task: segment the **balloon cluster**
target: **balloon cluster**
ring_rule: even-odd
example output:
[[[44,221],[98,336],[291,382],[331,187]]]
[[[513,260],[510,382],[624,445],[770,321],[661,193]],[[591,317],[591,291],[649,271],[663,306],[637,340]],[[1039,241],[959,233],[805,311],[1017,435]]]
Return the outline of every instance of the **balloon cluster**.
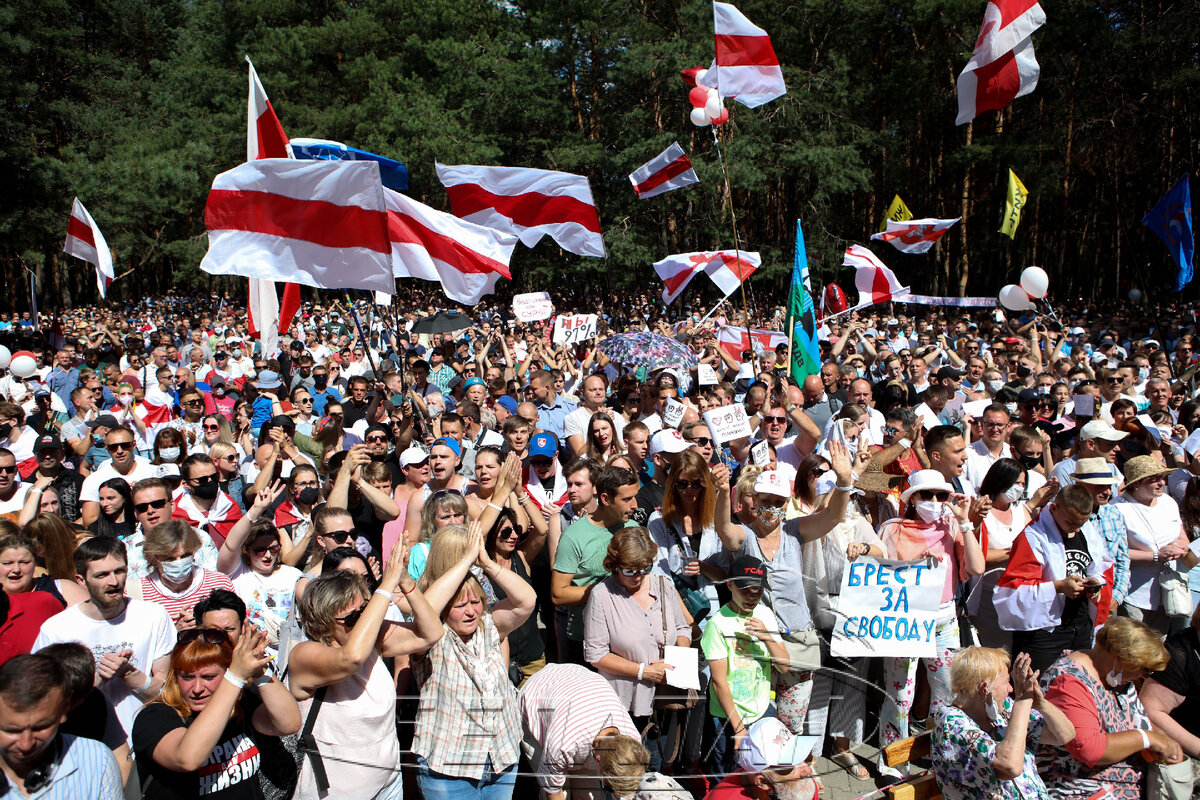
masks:
[[[707,87],[699,84],[708,70],[701,69],[695,73],[696,86],[689,91],[689,99],[693,107],[690,116],[691,122],[698,127],[704,127],[710,125],[721,125],[728,121],[729,115],[728,109],[724,107],[722,99],[715,88]]]
[[[1039,267],[1027,267],[1022,273],[1019,285],[1010,284],[1006,285],[1000,290],[998,299],[1002,306],[1012,311],[1021,311],[1030,310],[1035,308],[1034,300],[1043,300],[1048,292],[1048,274]]]

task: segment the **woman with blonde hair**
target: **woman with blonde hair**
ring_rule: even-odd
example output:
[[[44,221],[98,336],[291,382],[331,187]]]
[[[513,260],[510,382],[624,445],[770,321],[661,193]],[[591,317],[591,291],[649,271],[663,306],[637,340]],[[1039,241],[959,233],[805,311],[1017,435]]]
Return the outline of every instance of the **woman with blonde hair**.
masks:
[[[139,711],[133,726],[132,739],[144,799],[207,796],[234,782],[246,786],[244,797],[260,796],[257,777],[261,758],[252,737],[257,733],[269,736],[285,736],[296,732],[302,723],[299,708],[283,684],[268,674],[269,659],[263,635],[245,623],[235,647],[223,629],[197,628],[182,632],[171,654],[169,670],[159,698]]]
[[[219,489],[229,495],[242,510],[246,510],[243,504],[243,497],[246,487],[240,468],[240,456],[236,445],[219,440],[208,448],[208,454],[217,469],[217,480]]]
[[[724,578],[724,570],[709,561],[728,562],[720,556],[722,549],[715,527],[717,493],[711,472],[722,467],[711,469],[700,454],[691,447],[679,454],[668,476],[661,508],[650,515],[646,528],[658,551],[653,566],[656,574],[670,578],[677,589],[682,586],[703,594],[710,601],[707,611],[695,606],[689,610],[697,620],[716,611],[720,606],[713,581]]]
[[[169,520],[146,530],[142,550],[150,569],[146,577],[141,580],[141,596],[143,600],[157,603],[165,608],[179,631],[195,627],[192,609],[215,589],[235,590],[229,578],[223,573],[205,569],[196,563],[195,557],[203,544],[194,528],[183,520]]]
[[[233,444],[233,433],[229,422],[222,414],[209,414],[202,419],[203,446],[209,448],[218,443]]]
[[[1146,750],[1167,764],[1178,764],[1185,757],[1179,744],[1154,728],[1138,696],[1138,686],[1149,673],[1164,669],[1170,658],[1156,631],[1142,623],[1123,616],[1111,619],[1097,633],[1093,648],[1073,651],[1059,658],[1044,674],[1045,698],[1062,710],[1075,728],[1074,738],[1041,754],[1037,763],[1052,796],[1085,798],[1105,791],[1116,800],[1140,800],[1147,761],[1140,755]]]
[[[459,491],[449,489],[436,492],[426,500],[421,510],[421,521],[417,543],[412,545],[412,551],[409,561],[409,575],[418,581],[424,573],[433,538],[436,532],[447,526],[454,525],[460,526],[466,525],[470,518],[469,504]]]

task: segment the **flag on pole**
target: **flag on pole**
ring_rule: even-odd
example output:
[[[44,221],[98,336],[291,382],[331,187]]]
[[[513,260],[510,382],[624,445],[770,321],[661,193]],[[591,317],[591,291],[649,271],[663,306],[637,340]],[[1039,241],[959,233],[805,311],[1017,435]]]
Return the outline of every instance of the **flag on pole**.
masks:
[[[714,2],[715,43],[716,60],[698,83],[717,89],[721,97],[732,97],[745,106],[752,108],[762,105],[786,94],[786,89],[781,68],[766,31],[750,22],[736,7],[728,3]]]
[[[741,284],[753,274],[761,264],[760,253],[741,251],[722,251],[714,254],[705,267],[705,272],[726,297],[736,291]]]
[[[1189,176],[1185,174],[1170,191],[1146,214],[1143,221],[1167,246],[1170,256],[1177,266],[1176,291],[1180,291],[1189,283],[1193,276],[1194,242]]]
[[[74,200],[68,223],[67,234],[63,248],[64,252],[94,265],[97,273],[97,286],[101,299],[105,298],[108,287],[115,278],[111,253],[105,239],[91,216],[77,197]]]
[[[380,164],[381,179],[385,187],[398,192],[402,192],[408,190],[409,176],[404,163],[334,141],[308,138],[296,138],[289,141],[294,157],[298,159],[321,160],[373,160]]]
[[[782,332],[760,329],[750,329],[725,326],[720,326],[717,330],[717,345],[736,362],[740,362],[743,351],[750,350],[759,353],[767,349],[775,349],[781,344],[786,344],[788,340],[786,335]]]
[[[318,288],[394,292],[386,200],[375,161],[340,162],[266,159],[250,161],[215,177],[207,202],[205,220],[209,235],[209,249],[200,267],[209,274],[232,275],[278,281],[290,281]]]
[[[852,266],[856,269],[855,276],[855,284],[860,294],[859,308],[889,301],[892,297],[905,291],[893,272],[882,263],[874,253],[864,246],[852,245],[845,250],[843,266]]]
[[[664,283],[662,299],[665,304],[669,305],[684,291],[691,280],[708,263],[704,253],[688,253],[669,256],[653,264],[653,268]]]
[[[1046,22],[1045,13],[1036,0],[989,0],[971,60],[960,75],[957,84],[959,112],[956,121],[958,125],[967,123],[985,111],[1002,109],[1015,99],[1030,93],[1036,88],[1040,72],[1030,35]]]
[[[727,251],[695,252],[668,256],[652,265],[664,284],[662,300],[669,305],[682,293],[695,275],[703,270],[722,291],[726,297],[738,288],[741,282],[755,271],[762,262],[758,253]]]
[[[673,143],[670,147],[631,174],[629,178],[639,199],[646,199],[699,182],[698,178],[689,160],[678,143]]]
[[[791,377],[801,386],[805,378],[819,373],[821,366],[817,335],[817,331],[805,245],[801,222],[797,222],[794,262],[785,330],[789,336],[790,363],[788,367]]]
[[[247,161],[263,158],[287,158],[291,157],[288,139],[258,77],[250,58],[246,56],[249,77],[247,147]]]
[[[900,222],[912,219],[914,215],[904,202],[900,196],[896,193],[887,210],[883,221],[880,227],[880,232],[886,231],[888,221],[896,221]]]
[[[257,279],[250,279],[248,290],[248,316],[250,320],[250,335],[260,340],[261,355],[264,359],[276,357],[279,351],[279,332],[276,326],[268,323],[263,331],[254,330],[254,320],[277,320],[280,316],[279,302],[273,281]]]
[[[476,305],[485,294],[493,293],[497,278],[511,279],[509,264],[517,239],[514,235],[463,220],[450,214],[433,209],[397,192],[385,189],[394,277],[405,277],[440,282],[446,297],[465,305]]]
[[[960,218],[945,220],[928,218],[900,222],[888,220],[885,231],[871,236],[871,240],[881,240],[889,243],[902,252],[913,254],[926,253]]]
[[[528,247],[534,247],[543,236],[550,236],[560,247],[578,255],[600,257],[606,255],[596,206],[586,177],[558,171],[536,169],[436,164],[437,175],[447,190],[454,215],[474,223],[515,235]]]
[[[1028,192],[1024,185],[1010,168],[1009,175],[1005,215],[999,232],[1015,239],[1015,232],[1020,220],[1022,210],[1026,203]]]

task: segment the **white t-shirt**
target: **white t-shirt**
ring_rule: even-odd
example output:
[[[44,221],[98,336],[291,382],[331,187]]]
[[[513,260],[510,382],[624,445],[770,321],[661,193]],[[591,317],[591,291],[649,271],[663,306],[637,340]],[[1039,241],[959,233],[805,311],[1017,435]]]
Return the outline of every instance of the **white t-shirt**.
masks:
[[[277,632],[288,616],[293,604],[294,587],[303,574],[299,569],[283,564],[270,576],[263,576],[240,562],[229,575],[236,593],[246,603],[248,619],[259,628]],[[272,620],[264,622],[268,615]]]
[[[33,648],[34,653],[51,644],[80,641],[91,649],[98,664],[104,655],[128,649],[134,650],[129,663],[148,675],[155,660],[170,653],[177,639],[177,632],[164,607],[151,602],[130,599],[123,614],[111,620],[95,620],[83,613],[80,605],[73,606],[47,620],[42,626]],[[126,685],[123,680],[115,678],[101,683],[100,690],[113,707],[132,744],[133,718],[143,703]]]
[[[1167,494],[1157,498],[1153,506],[1143,505],[1122,495],[1114,504],[1125,520],[1130,551],[1155,552],[1178,538],[1182,530],[1182,523],[1178,504]],[[1161,607],[1161,594],[1157,579],[1159,573],[1165,565],[1161,563],[1130,561],[1130,585],[1125,601],[1140,609],[1151,610]]]
[[[121,475],[115,468],[111,460],[106,462],[84,480],[80,494],[80,502],[99,502],[98,490],[101,485],[108,480],[117,477],[123,477],[131,486],[140,480],[156,477],[156,468],[143,458],[135,456],[134,461],[134,467],[128,475]]]
[[[26,483],[17,483],[16,490],[13,495],[8,501],[0,500],[0,517],[11,516],[15,522],[23,507],[28,493],[33,485]]]

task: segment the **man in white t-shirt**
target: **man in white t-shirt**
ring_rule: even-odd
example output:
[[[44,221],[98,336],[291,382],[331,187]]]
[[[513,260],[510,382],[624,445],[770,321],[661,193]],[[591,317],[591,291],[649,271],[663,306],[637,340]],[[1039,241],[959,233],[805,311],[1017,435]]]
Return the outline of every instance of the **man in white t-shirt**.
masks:
[[[132,744],[133,718],[143,704],[158,697],[167,674],[171,651],[176,642],[176,630],[164,608],[156,604],[125,597],[127,566],[125,545],[114,537],[94,537],[84,541],[75,551],[76,581],[88,591],[89,599],[65,610],[44,622],[33,647],[34,653],[50,644],[81,641],[94,652],[99,689],[113,707]]]
[[[132,486],[136,481],[156,477],[156,469],[149,462],[135,455],[136,445],[133,432],[123,427],[110,429],[105,438],[105,446],[110,456],[110,460],[106,462],[84,480],[80,493],[83,521],[84,525],[89,525],[99,517],[99,487],[108,480],[117,477],[121,477]]]
[[[7,518],[16,521],[24,504],[30,485],[21,482],[21,477],[18,471],[16,458],[12,452],[5,448],[0,448],[0,518]]]

